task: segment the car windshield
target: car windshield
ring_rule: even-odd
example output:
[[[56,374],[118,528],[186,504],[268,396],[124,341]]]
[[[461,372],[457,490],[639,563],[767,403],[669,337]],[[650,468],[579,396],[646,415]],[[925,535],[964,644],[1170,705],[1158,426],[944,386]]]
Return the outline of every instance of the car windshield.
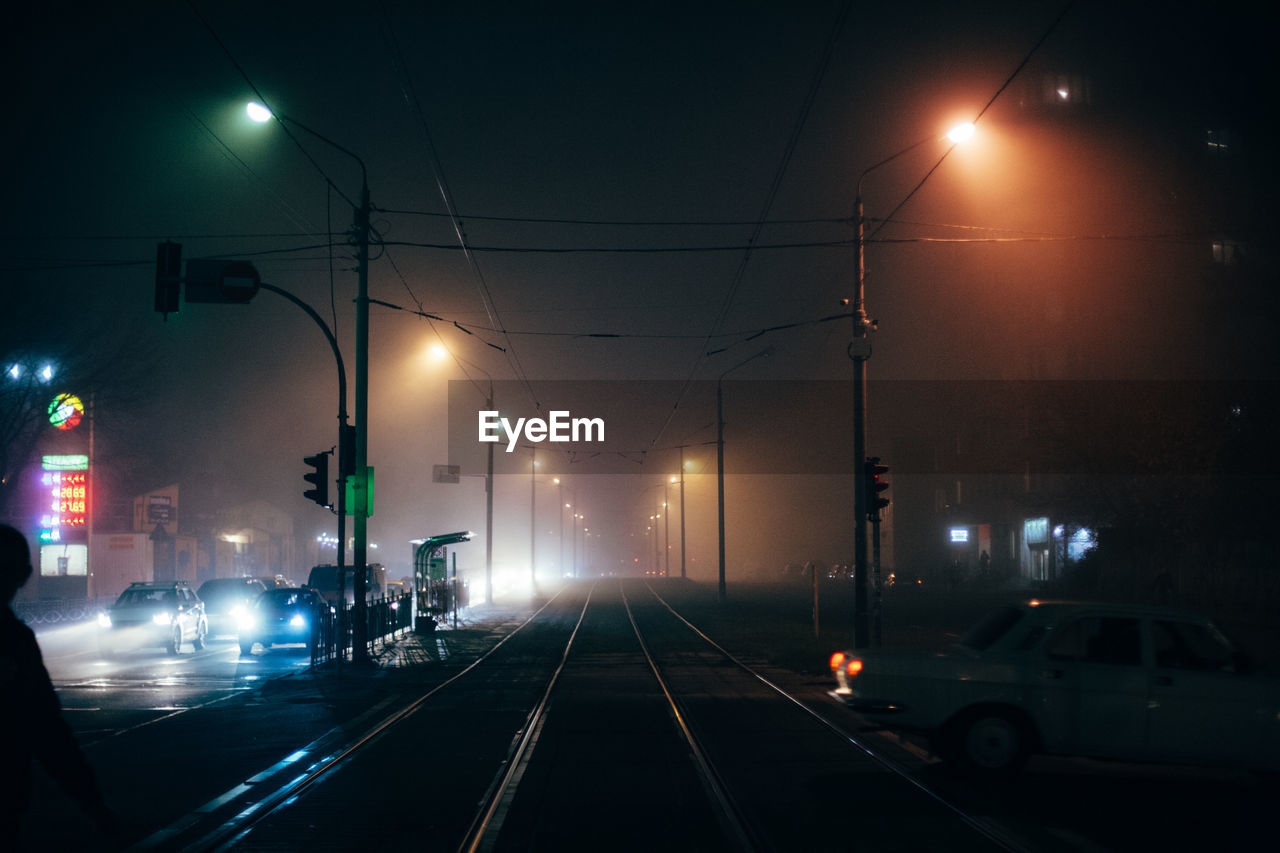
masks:
[[[133,606],[153,604],[173,604],[176,600],[176,595],[174,589],[128,589],[122,593],[116,603],[122,606]]]
[[[287,590],[269,591],[265,593],[258,599],[257,604],[258,608],[267,609],[282,610],[287,608],[310,605],[311,599],[305,590]]]
[[[261,592],[263,588],[258,584],[251,584],[242,579],[217,579],[205,582],[198,591],[198,598],[208,602],[215,602],[220,600],[236,598],[249,598]]]
[[[992,612],[959,639],[958,644],[978,651],[985,651],[1009,631],[1023,618],[1024,612],[1022,608],[1010,605],[1002,607]]]

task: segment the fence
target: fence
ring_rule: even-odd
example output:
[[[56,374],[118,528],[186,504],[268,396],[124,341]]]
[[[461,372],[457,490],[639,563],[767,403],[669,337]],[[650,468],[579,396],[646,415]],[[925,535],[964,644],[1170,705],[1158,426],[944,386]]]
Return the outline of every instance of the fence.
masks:
[[[114,598],[101,598],[97,599],[63,599],[15,601],[12,605],[12,609],[20,620],[31,626],[44,626],[60,624],[70,624],[95,619],[97,614],[113,602]]]
[[[409,629],[412,621],[412,594],[406,593],[367,601],[366,616],[368,650],[372,654],[400,636],[401,632]],[[333,607],[318,620],[314,628],[315,639],[311,646],[311,663],[315,665],[336,659],[348,660],[352,652],[352,623],[353,605],[347,604],[340,609]]]

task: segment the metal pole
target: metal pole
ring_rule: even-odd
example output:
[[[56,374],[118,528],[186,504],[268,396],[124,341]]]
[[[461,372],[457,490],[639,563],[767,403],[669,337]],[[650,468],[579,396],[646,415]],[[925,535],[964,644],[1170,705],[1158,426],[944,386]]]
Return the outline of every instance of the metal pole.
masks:
[[[342,465],[351,462],[345,458],[348,426],[347,397],[347,383],[344,360],[334,334],[322,317],[307,303],[283,288],[262,281],[260,288],[284,297],[303,310],[323,331],[334,355],[338,373],[339,395],[338,417],[339,423],[339,440],[337,446],[337,493],[335,497],[338,532],[336,563],[337,578],[338,624],[341,629],[345,613],[345,596],[346,498],[345,492],[347,476]],[[338,655],[339,660],[343,660],[343,655]],[[339,636],[344,636],[340,629]]]
[[[682,579],[686,577],[686,556],[685,519],[686,515],[685,506],[685,478],[684,447],[679,448],[681,452],[680,473],[680,494],[681,512],[680,519],[681,555],[681,575]]]
[[[535,503],[536,485],[536,449],[531,449],[531,456],[530,478],[531,492],[530,539],[531,585],[536,590],[536,567],[535,558],[536,554],[535,545],[535,529],[536,507]]]
[[[882,646],[882,598],[880,518],[878,514],[872,518],[872,553],[873,599],[871,611],[871,641],[877,647]]]
[[[856,259],[856,288],[852,306],[852,336],[847,353],[853,362],[853,390],[854,543],[855,618],[854,631],[854,648],[865,648],[868,644],[868,624],[867,491],[868,485],[865,469],[867,434],[866,414],[867,406],[867,361],[870,355],[868,335],[870,326],[865,308],[865,221],[863,205],[863,181],[869,173],[934,140],[935,136],[928,136],[860,172],[856,187],[857,246]]]
[[[493,600],[492,583],[493,549],[494,459],[494,443],[488,443],[486,482],[486,547],[485,580],[485,601],[490,604]],[[494,395],[492,378],[490,379],[487,406],[488,411],[494,411]]]
[[[653,541],[654,547],[654,560],[653,569],[655,576],[659,573],[662,565],[660,555],[660,550],[658,533],[662,516],[660,512],[655,514],[652,518]]]
[[[769,347],[753,355],[722,373],[717,382],[717,455],[719,557],[719,579],[718,598],[721,603],[725,600],[725,512],[724,475],[724,439],[723,400],[722,385],[724,377],[758,357],[769,357],[774,349]]]
[[[717,477],[718,499],[718,548],[719,564],[718,587],[718,600],[723,604],[726,594],[725,502],[724,479],[723,396],[722,389],[723,373],[717,383]]]
[[[353,662],[368,662],[366,593],[368,492],[368,372],[369,363],[368,321],[369,317],[368,275],[370,201],[367,177],[362,180],[361,203],[357,216],[356,228],[358,244],[358,290],[356,314],[355,441],[354,533],[353,574]]]
[[[370,206],[367,171],[364,161],[357,154],[289,116],[276,115],[278,122],[292,124],[355,160],[361,168],[362,177],[360,205],[356,211],[355,234],[358,252],[358,291],[356,303],[356,345],[354,471],[353,491],[356,505],[354,509],[353,588],[353,661],[364,662],[368,660],[367,637],[367,610],[364,598],[367,588],[365,575],[367,544],[368,482],[367,472],[368,346],[368,262]],[[338,549],[345,550],[345,542],[340,540]]]
[[[852,307],[853,337],[848,352],[853,362],[853,401],[854,527],[854,565],[855,599],[854,648],[865,648],[868,644],[867,601],[867,577],[866,492],[867,486],[864,461],[866,457],[866,417],[867,395],[866,387],[868,346],[868,324],[865,309],[865,222],[860,176],[856,198],[857,234],[856,274],[857,278],[854,302]]]
[[[669,495],[669,479],[664,485],[664,572],[666,577],[670,577],[670,518]]]

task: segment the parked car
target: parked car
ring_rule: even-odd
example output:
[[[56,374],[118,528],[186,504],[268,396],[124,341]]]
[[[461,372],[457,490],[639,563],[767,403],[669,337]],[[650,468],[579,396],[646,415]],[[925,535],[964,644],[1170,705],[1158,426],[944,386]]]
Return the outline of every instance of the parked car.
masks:
[[[208,629],[204,605],[186,582],[135,582],[123,591],[114,604],[98,615],[100,629],[99,646],[103,654],[109,656],[117,652],[155,646],[164,647],[169,654],[179,653],[183,643],[190,640],[196,650],[204,648]]]
[[[832,696],[889,730],[927,734],[935,753],[969,770],[988,775],[1011,775],[1034,753],[1145,761],[1223,765],[1280,771],[1280,680],[1258,673],[1248,657],[1206,616],[1168,608],[1034,600],[997,609],[948,650],[930,654],[883,650],[838,652],[830,658],[837,685]]]
[[[261,579],[244,577],[234,578],[219,578],[208,580],[200,586],[198,595],[204,604],[210,635],[238,635],[239,619],[252,605],[259,595],[268,588]]]
[[[316,591],[308,588],[279,588],[265,591],[259,596],[250,610],[242,617],[239,640],[242,655],[250,655],[256,643],[268,649],[277,644],[305,644],[310,648],[315,641],[319,620],[330,608]]]

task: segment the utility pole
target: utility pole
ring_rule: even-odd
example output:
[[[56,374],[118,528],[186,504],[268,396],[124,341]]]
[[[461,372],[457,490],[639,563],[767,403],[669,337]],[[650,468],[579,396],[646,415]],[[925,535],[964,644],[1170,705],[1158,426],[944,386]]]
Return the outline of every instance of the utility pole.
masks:
[[[355,441],[354,510],[353,596],[353,662],[363,663],[368,661],[367,586],[367,522],[369,505],[368,436],[368,322],[369,318],[368,277],[370,200],[366,175],[362,181],[360,206],[357,212],[355,235],[358,245],[358,290],[356,309]]]
[[[685,477],[684,446],[680,447],[680,493],[681,515],[680,527],[681,547],[681,577],[686,579],[686,537],[685,518],[686,514],[685,493]]]

